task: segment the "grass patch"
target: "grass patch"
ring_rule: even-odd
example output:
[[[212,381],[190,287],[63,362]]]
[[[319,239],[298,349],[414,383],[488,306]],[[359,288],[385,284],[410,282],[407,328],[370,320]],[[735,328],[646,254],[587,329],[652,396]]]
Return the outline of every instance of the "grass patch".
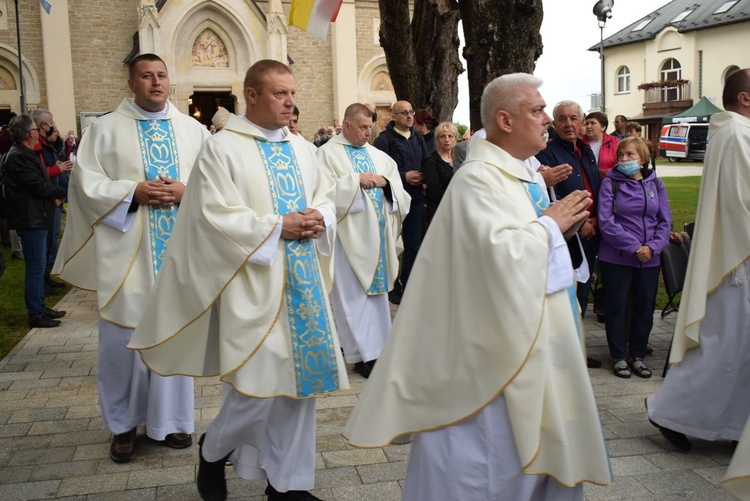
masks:
[[[9,248],[2,247],[2,252],[6,265],[5,273],[0,278],[0,359],[4,358],[19,341],[29,332],[28,321],[24,298],[24,283],[25,265],[24,261],[11,258],[11,252]],[[64,295],[69,291],[71,287],[56,289],[56,295],[46,297],[46,304],[51,307],[61,300]]]
[[[673,229],[679,232],[683,231],[684,224],[695,220],[701,177],[699,176],[692,176],[690,177],[667,177],[662,179],[666,188],[672,214],[673,225]],[[656,306],[659,311],[667,304],[667,295],[664,287],[662,274],[659,275],[659,283],[656,300]]]

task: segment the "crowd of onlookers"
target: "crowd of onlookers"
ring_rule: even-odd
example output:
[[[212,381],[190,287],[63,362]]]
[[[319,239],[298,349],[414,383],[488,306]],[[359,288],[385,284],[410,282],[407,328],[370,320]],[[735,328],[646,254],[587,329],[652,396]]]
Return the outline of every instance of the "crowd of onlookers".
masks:
[[[69,173],[75,160],[78,140],[75,131],[70,131],[64,140],[55,123],[53,115],[47,110],[37,109],[29,115],[14,116],[0,131],[0,168],[2,172],[2,198],[0,202],[0,240],[5,247],[11,247],[11,257],[25,262],[24,297],[29,318],[29,327],[57,327],[65,312],[48,308],[45,303],[45,296],[53,295],[63,284],[51,278],[50,272],[55,261],[62,224],[63,204],[66,197]]]
[[[599,283],[610,284],[601,295],[607,335],[616,375],[649,377],[651,373],[642,360],[645,355],[657,287],[660,254],[670,237],[670,214],[665,190],[655,173],[656,150],[640,137],[641,125],[618,114],[610,134],[608,116],[598,111],[586,115],[577,103],[565,101],[555,106],[548,147],[536,156],[538,172],[554,201],[579,188],[589,191],[594,201],[590,216],[569,248],[575,265],[586,263],[590,276],[596,271]],[[56,255],[68,176],[74,162],[78,140],[73,130],[63,140],[49,110],[36,110],[29,116],[14,117],[0,132],[5,200],[0,205],[0,234],[3,246],[12,246],[12,257],[26,261],[25,296],[31,327],[55,327],[64,313],[45,307],[44,297],[63,285],[49,277]],[[427,109],[414,110],[409,102],[399,101],[392,106],[392,120],[381,130],[374,105],[367,105],[375,115],[369,141],[396,161],[404,184],[413,200],[402,230],[404,249],[399,279],[388,297],[398,305],[423,237],[456,170],[465,159],[473,138],[468,134],[463,138],[453,122],[439,122]],[[310,141],[318,148],[342,131],[337,119],[331,125],[319,127]],[[577,295],[582,313],[586,314],[592,278],[578,284]],[[221,130],[229,114],[222,107],[213,119],[212,131]],[[289,126],[291,132],[299,134],[299,110],[295,107]],[[589,359],[589,367],[602,366],[600,361]],[[481,129],[476,137],[485,137]]]

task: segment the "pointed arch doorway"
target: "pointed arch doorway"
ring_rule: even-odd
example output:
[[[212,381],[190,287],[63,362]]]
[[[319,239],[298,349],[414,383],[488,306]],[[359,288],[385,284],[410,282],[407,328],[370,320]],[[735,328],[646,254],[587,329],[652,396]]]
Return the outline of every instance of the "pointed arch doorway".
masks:
[[[236,98],[231,91],[196,91],[188,98],[189,112],[190,116],[201,122],[208,128],[211,124],[211,120],[214,115],[220,106],[224,108],[231,113],[235,113],[236,103]]]

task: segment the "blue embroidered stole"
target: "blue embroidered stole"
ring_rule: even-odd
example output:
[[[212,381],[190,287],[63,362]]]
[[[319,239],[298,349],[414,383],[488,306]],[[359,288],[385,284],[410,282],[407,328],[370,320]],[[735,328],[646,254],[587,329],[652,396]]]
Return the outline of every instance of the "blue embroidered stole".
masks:
[[[546,190],[537,183],[528,182],[521,180],[523,186],[539,218],[550,205],[549,197]],[[575,286],[571,285],[566,289],[569,297],[578,335],[583,347],[585,347],[584,338],[579,311],[578,302],[576,294]]]
[[[306,241],[282,239],[284,247],[285,273],[285,294],[294,360],[297,397],[306,397],[338,390],[339,386],[336,356],[333,342],[332,321],[329,317],[325,289],[321,281],[320,270],[314,241],[310,239]],[[288,141],[280,142],[271,142],[256,138],[255,141],[264,163],[275,213],[282,215],[303,210],[307,207],[303,183],[291,145]]]
[[[179,180],[180,173],[178,153],[173,128],[170,120],[136,120],[137,126],[141,156],[146,180],[153,181],[158,181],[161,176]],[[148,206],[149,230],[151,246],[152,269],[155,279],[161,267],[163,258],[166,252],[167,243],[172,233],[177,214],[177,205],[168,207],[158,207]]]
[[[387,221],[386,220],[384,195],[382,188],[369,188],[364,191],[374,206],[378,219],[380,244],[377,264],[374,276],[367,293],[369,295],[373,295],[384,294],[388,292],[388,281],[386,255],[386,236],[385,236]],[[376,169],[369,155],[364,147],[358,148],[351,145],[344,145],[355,173],[376,173]]]

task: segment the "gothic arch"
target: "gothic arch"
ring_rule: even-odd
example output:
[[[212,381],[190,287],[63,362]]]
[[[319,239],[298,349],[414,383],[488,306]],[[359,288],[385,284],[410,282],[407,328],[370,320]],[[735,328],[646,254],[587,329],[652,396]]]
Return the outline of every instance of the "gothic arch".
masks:
[[[28,111],[26,110],[20,110],[20,92],[18,62],[18,54],[16,49],[6,44],[0,43],[0,66],[13,76],[15,83],[15,89],[5,90],[0,90],[0,105],[10,106],[12,110],[18,113]],[[23,56],[22,60],[25,92],[27,106],[31,108],[36,108],[40,101],[40,87],[38,78],[35,71],[27,59]]]
[[[242,84],[246,70],[255,61],[263,57],[265,53],[265,25],[258,12],[245,2],[190,0],[185,4],[167,3],[159,13],[159,38],[168,44],[163,52],[170,72],[171,96],[178,108],[184,112],[188,112],[188,99],[195,91],[230,91],[237,99],[238,106],[237,113],[244,114],[244,101],[242,97]],[[226,53],[226,65],[222,67],[197,66],[193,64],[192,50],[196,40],[208,28],[222,40]]]
[[[379,55],[372,58],[365,63],[360,73],[358,81],[358,101],[365,103],[372,103],[380,106],[393,104],[396,100],[396,96],[391,83],[385,57],[384,55]]]

